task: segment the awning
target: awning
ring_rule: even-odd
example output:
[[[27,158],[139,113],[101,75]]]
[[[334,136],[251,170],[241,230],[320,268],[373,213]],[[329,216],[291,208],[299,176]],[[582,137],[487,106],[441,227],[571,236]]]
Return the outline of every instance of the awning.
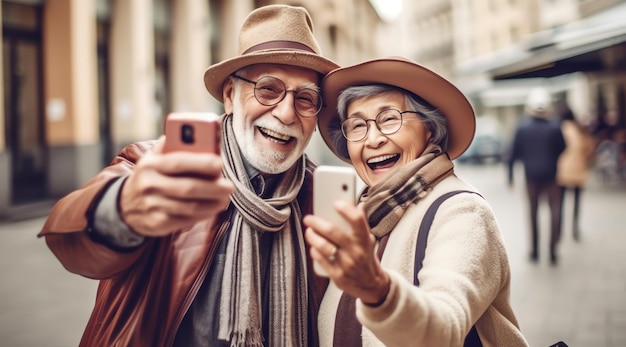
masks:
[[[525,47],[517,47],[509,52],[507,59],[494,59],[495,63],[485,70],[494,79],[527,78],[532,77],[552,77],[574,72],[607,71],[603,56],[605,50],[613,49],[617,46],[626,45],[626,3],[622,3],[596,15],[546,31],[540,32],[533,35]],[[626,61],[616,61],[613,67],[626,72]]]

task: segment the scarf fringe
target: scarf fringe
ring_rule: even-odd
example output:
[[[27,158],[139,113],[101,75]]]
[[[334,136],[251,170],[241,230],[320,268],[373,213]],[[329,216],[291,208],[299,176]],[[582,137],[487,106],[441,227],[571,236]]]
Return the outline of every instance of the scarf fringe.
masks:
[[[261,332],[257,329],[248,329],[244,331],[239,333],[235,332],[232,333],[230,339],[230,347],[263,347],[263,340]]]

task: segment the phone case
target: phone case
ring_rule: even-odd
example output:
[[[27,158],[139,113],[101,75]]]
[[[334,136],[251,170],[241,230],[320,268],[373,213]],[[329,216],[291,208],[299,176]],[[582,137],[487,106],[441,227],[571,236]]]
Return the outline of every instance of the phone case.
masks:
[[[313,209],[314,214],[323,218],[331,222],[344,230],[348,230],[350,227],[346,220],[337,213],[334,208],[334,201],[344,200],[354,204],[356,197],[356,174],[353,168],[349,167],[335,166],[318,166],[314,172],[313,191],[314,204]],[[321,276],[327,276],[323,268],[314,262],[314,269],[317,274]]]
[[[170,113],[165,122],[165,135],[166,137],[164,149],[165,152],[184,151],[219,154],[221,142],[221,123],[218,115],[212,113],[194,112]]]

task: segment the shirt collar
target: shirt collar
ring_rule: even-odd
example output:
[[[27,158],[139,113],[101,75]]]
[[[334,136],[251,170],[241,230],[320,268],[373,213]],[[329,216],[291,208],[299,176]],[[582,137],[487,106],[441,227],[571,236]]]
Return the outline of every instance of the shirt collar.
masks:
[[[257,195],[263,198],[267,198],[271,197],[278,182],[282,175],[283,174],[268,174],[264,175],[244,158],[243,159],[243,163],[247,173],[250,178],[250,182],[254,190]]]

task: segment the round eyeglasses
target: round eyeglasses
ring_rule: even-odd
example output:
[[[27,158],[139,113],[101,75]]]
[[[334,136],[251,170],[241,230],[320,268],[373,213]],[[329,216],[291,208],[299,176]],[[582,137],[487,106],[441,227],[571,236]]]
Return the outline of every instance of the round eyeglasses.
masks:
[[[376,119],[367,119],[356,117],[348,118],[341,123],[341,128],[343,136],[349,141],[354,142],[360,141],[366,138],[369,128],[368,122],[374,122],[378,130],[385,135],[390,135],[395,133],[400,130],[403,120],[403,114],[407,113],[420,114],[415,111],[401,111],[393,109],[386,109],[377,114]]]
[[[231,75],[240,80],[250,83],[254,85],[254,95],[258,102],[265,106],[273,106],[281,102],[289,91],[294,93],[294,107],[297,114],[302,117],[307,118],[315,117],[322,108],[322,99],[320,93],[314,89],[305,87],[294,90],[288,90],[282,80],[271,76],[265,76],[256,81],[252,81],[237,75]]]

